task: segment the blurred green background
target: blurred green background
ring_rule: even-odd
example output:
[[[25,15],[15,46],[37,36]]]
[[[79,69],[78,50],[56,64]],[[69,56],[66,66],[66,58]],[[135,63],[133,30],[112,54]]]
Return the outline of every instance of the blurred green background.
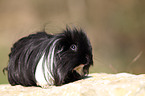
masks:
[[[8,83],[7,79],[7,75],[3,75],[2,70],[8,63],[8,55],[13,44],[19,39],[30,34],[44,29],[44,23],[46,26],[45,30],[49,33],[60,33],[62,29],[64,29],[66,25],[73,26],[77,26],[83,28],[86,32],[92,44],[93,48],[94,62],[94,66],[90,70],[91,74],[93,72],[103,73],[101,72],[109,73],[130,72],[128,73],[140,74],[145,73],[145,0],[0,0],[0,84]]]

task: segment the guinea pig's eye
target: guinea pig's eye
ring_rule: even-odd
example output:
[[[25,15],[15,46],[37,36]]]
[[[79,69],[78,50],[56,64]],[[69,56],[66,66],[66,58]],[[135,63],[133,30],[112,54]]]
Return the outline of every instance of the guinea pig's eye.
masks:
[[[73,44],[70,46],[71,51],[72,50],[73,51],[77,51],[77,45]]]

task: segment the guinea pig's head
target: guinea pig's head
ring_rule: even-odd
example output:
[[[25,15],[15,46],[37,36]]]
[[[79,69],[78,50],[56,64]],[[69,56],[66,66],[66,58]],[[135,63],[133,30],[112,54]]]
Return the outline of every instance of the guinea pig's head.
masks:
[[[54,73],[55,85],[60,85],[71,82],[77,80],[78,80],[86,76],[89,72],[89,68],[92,64],[93,65],[92,47],[89,40],[86,35],[81,29],[79,30],[75,28],[73,29],[67,28],[64,32],[64,33],[59,34],[54,38],[59,38],[58,44],[57,45],[55,55],[55,65],[54,63],[55,68]]]

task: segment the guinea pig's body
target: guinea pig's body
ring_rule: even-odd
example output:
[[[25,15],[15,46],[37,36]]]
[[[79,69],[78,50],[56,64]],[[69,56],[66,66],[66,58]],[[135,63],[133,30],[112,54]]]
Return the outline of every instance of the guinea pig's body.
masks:
[[[53,35],[48,34],[45,32],[39,32],[35,34],[32,34],[27,37],[25,37],[16,42],[11,49],[11,53],[9,55],[9,63],[7,68],[8,72],[8,79],[10,84],[13,85],[34,86],[38,86],[45,87],[49,85],[60,85],[64,84],[78,80],[82,78],[88,74],[90,65],[93,65],[92,54],[92,48],[90,42],[87,37],[85,33],[81,30],[67,28],[64,32],[59,34]]]

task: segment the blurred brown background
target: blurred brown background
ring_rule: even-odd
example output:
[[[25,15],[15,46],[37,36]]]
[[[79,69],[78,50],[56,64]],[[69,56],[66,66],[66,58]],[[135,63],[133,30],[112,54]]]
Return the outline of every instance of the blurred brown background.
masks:
[[[86,32],[91,41],[93,47],[94,61],[94,65],[89,72],[101,72],[112,73],[127,72],[137,74],[145,73],[145,0],[0,0],[0,84],[7,83],[7,76],[4,76],[2,72],[3,67],[7,66],[8,62],[8,56],[11,47],[13,43],[22,37],[27,36],[28,34],[43,30],[45,23],[47,33],[60,33],[62,29],[64,29],[66,25],[73,26],[77,26],[83,28]]]

